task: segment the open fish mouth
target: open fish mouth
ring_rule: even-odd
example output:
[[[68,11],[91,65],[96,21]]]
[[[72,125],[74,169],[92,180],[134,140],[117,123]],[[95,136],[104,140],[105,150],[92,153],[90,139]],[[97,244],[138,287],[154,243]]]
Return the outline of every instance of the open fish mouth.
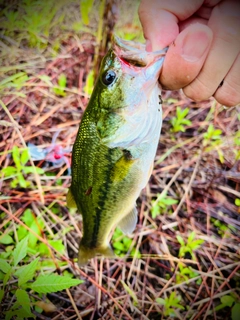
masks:
[[[137,43],[133,41],[127,41],[122,39],[115,35],[113,35],[112,40],[112,42],[113,50],[120,59],[126,63],[134,67],[145,67],[149,65],[151,63],[164,57],[166,53],[168,48],[163,49],[163,50],[152,52],[147,52],[145,49],[145,45],[140,43]]]

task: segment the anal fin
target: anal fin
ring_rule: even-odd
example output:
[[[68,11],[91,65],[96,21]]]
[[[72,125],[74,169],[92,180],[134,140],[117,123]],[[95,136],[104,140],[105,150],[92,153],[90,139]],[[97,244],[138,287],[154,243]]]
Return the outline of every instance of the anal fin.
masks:
[[[138,218],[138,212],[135,206],[124,218],[119,221],[118,226],[122,231],[123,233],[128,234],[132,234],[136,227],[137,222]]]

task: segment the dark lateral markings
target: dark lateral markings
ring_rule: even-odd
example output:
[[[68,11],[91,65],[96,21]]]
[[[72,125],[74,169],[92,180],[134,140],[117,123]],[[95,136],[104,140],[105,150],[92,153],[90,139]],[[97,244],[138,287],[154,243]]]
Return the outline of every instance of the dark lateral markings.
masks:
[[[111,170],[112,166],[111,161],[112,155],[113,157],[114,150],[109,148],[108,153],[104,156],[109,160],[109,164],[105,169],[105,177],[106,181],[103,189],[99,190],[99,200],[96,208],[95,209],[95,215],[93,231],[91,245],[92,249],[93,248],[97,247],[98,235],[101,221],[103,217],[102,217],[104,210],[108,193],[109,193],[111,186],[111,181],[110,174],[108,174]]]
[[[160,95],[158,95],[159,99],[159,104],[162,104],[163,103],[162,96]]]
[[[88,196],[92,193],[92,186],[91,186],[86,190],[85,195]]]

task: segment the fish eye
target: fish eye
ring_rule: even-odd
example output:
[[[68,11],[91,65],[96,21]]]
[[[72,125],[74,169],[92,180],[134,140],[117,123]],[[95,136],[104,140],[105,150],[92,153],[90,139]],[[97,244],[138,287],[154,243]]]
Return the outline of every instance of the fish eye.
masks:
[[[112,84],[116,77],[116,73],[112,70],[108,70],[107,72],[103,74],[102,78],[102,82],[106,85],[108,86],[108,85]]]

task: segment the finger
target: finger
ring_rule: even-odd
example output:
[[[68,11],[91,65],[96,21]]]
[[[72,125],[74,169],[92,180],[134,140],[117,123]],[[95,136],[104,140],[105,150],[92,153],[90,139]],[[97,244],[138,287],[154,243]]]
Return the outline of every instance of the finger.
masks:
[[[187,0],[160,0],[142,0],[139,7],[139,17],[142,25],[145,38],[148,40],[147,45],[147,51],[152,51],[159,50],[167,46],[174,41],[179,33],[178,22],[186,19],[190,17],[196,11],[200,8],[204,0],[197,0],[193,1]]]
[[[196,101],[208,99],[210,97],[215,93],[219,85],[228,73],[240,51],[240,7],[238,2],[227,0],[223,1],[212,10],[212,14],[209,20],[208,26],[212,29],[214,36],[210,50],[203,67],[196,79],[184,88],[183,90],[186,95]]]
[[[220,103],[226,106],[235,106],[240,103],[240,54],[239,54],[233,65],[225,78],[222,86],[218,88],[214,95],[215,99]]]
[[[184,21],[179,23],[179,30],[180,32],[187,28],[188,27],[192,25],[194,25],[198,23],[202,24],[207,25],[208,22],[209,21],[203,18],[197,17],[193,16],[195,17],[191,17],[188,19],[184,20]]]
[[[203,4],[200,8],[200,9],[194,14],[205,19],[209,19],[211,15],[212,9],[214,7],[221,1],[219,0],[205,0]]]
[[[212,33],[211,29],[207,26],[199,23],[194,24],[190,25],[181,32],[178,36],[174,42],[169,48],[167,53],[165,59],[160,77],[160,82],[164,88],[175,90],[182,88],[186,86],[196,78],[200,71],[203,65],[209,50],[212,40]]]

